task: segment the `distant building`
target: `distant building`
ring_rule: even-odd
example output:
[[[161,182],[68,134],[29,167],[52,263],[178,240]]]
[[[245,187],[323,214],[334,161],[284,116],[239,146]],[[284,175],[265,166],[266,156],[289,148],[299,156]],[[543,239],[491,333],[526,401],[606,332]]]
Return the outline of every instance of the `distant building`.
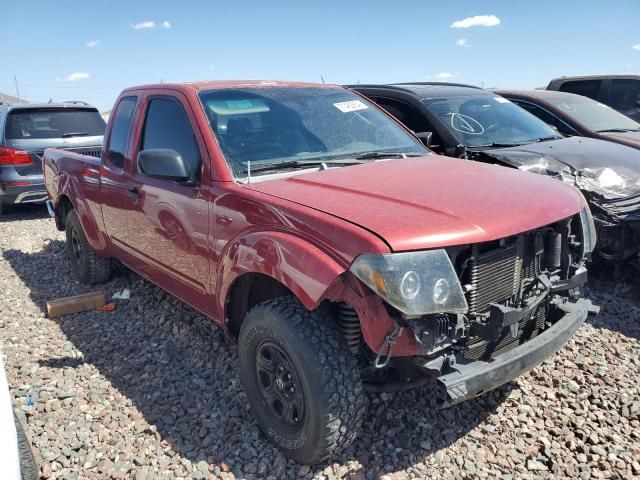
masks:
[[[25,98],[18,99],[18,98],[11,95],[5,94],[7,93],[0,92],[0,103],[28,103],[30,102],[24,99]]]

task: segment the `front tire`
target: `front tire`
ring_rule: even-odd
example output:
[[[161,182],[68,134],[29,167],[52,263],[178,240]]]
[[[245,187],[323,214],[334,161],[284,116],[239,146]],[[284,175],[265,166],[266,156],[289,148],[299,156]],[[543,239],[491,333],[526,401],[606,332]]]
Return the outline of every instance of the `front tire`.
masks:
[[[91,285],[106,282],[110,277],[112,270],[112,259],[105,257],[101,257],[97,253],[91,246],[87,240],[75,210],[71,210],[67,215],[65,221],[66,245],[67,253],[75,276],[83,283]]]
[[[252,410],[261,429],[288,457],[301,464],[315,464],[335,455],[351,443],[358,434],[361,426],[364,408],[364,394],[357,364],[346,343],[332,325],[332,319],[323,317],[318,311],[309,311],[294,298],[287,296],[259,304],[250,311],[242,325],[239,338],[239,356],[240,376]]]

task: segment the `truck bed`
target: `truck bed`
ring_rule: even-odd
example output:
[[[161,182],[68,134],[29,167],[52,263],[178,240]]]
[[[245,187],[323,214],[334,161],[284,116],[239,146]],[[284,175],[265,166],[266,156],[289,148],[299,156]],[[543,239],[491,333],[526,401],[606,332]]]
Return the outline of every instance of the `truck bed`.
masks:
[[[71,151],[54,148],[46,149],[42,158],[42,167],[45,186],[51,199],[56,199],[59,187],[62,183],[72,179],[76,181],[79,187],[85,194],[90,193],[84,190],[93,190],[96,194],[99,186],[99,175],[101,159],[93,156],[81,154]]]

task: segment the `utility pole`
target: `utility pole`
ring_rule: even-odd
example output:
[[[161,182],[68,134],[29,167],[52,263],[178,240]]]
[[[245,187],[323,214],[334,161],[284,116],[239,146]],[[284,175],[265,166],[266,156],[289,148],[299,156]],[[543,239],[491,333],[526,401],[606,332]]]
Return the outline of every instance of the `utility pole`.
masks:
[[[14,75],[14,80],[16,88],[17,97],[20,104],[22,103],[20,96],[19,87],[17,79],[17,76]]]

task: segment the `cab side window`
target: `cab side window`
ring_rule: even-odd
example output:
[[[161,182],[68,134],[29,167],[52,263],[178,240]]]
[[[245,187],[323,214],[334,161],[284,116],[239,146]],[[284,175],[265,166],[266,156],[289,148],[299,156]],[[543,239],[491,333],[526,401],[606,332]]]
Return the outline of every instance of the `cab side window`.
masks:
[[[442,145],[442,141],[438,133],[423,115],[411,106],[403,102],[392,99],[384,98],[374,98],[375,103],[383,108],[409,129],[415,133],[428,132],[432,132],[432,147],[437,148]]]
[[[611,81],[610,92],[610,106],[613,108],[624,112],[640,108],[640,80],[628,79],[615,79]]]
[[[549,125],[557,128],[558,132],[566,136],[573,136],[578,135],[578,133],[553,114],[538,106],[528,102],[519,100],[511,99],[511,101],[535,116]]]
[[[556,117],[536,105],[527,102],[516,100],[511,99],[511,101],[530,113],[537,117],[541,120],[550,125],[555,125]]]
[[[601,85],[602,80],[580,80],[578,81],[569,81],[562,84],[560,88],[560,91],[572,93],[588,97],[598,101],[598,96]]]
[[[140,150],[159,149],[172,149],[179,153],[185,161],[190,173],[197,179],[199,179],[201,160],[200,153],[194,132],[186,112],[183,107],[177,100],[167,97],[157,97],[150,100],[147,111]]]
[[[131,124],[137,100],[136,96],[122,98],[114,113],[114,119],[111,130],[111,134],[107,156],[108,162],[118,169],[122,169],[124,167]]]

